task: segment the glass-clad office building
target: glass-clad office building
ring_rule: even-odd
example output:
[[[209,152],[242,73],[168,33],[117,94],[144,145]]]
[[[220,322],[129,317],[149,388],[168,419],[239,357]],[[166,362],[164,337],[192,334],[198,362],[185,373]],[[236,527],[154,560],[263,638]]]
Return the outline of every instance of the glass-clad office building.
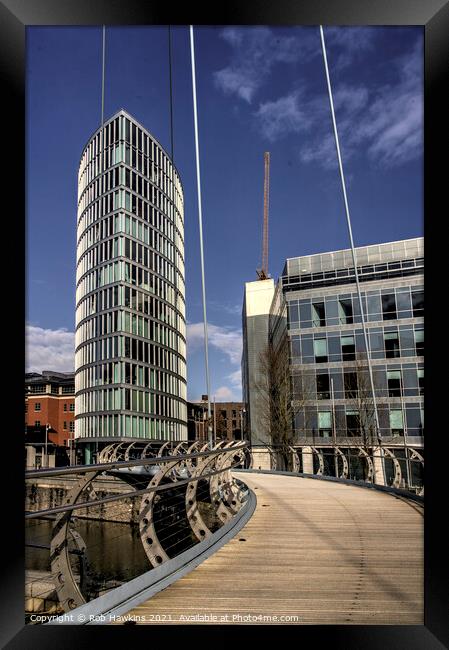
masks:
[[[411,445],[415,448],[422,448],[424,431],[424,333],[423,238],[412,239],[356,248],[356,256],[373,373],[375,402],[372,395],[351,249],[288,259],[277,285],[270,316],[270,335],[272,344],[284,340],[289,347],[294,444],[316,444],[322,446],[333,441],[341,445],[374,445],[378,434],[374,429],[374,409],[377,405],[380,434],[384,443],[393,446]]]
[[[76,271],[75,436],[79,442],[187,439],[186,384],[186,344],[184,262],[183,192],[179,175],[170,158],[151,134],[122,109],[93,134],[82,152],[78,175],[77,249]]]

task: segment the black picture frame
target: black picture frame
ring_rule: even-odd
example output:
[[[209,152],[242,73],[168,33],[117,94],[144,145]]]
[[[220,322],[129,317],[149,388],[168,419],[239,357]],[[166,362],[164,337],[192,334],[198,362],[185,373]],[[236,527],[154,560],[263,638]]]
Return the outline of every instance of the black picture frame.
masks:
[[[426,351],[427,374],[425,403],[427,424],[425,522],[425,624],[421,626],[294,626],[295,642],[301,647],[328,645],[333,648],[430,650],[449,646],[448,601],[449,586],[444,571],[448,552],[445,473],[446,467],[444,439],[447,434],[442,418],[445,400],[444,383],[436,379],[442,360],[444,334],[439,306],[442,302],[440,292],[445,289],[443,267],[445,257],[443,229],[446,206],[447,166],[447,124],[448,108],[446,74],[449,58],[449,3],[442,0],[311,0],[296,3],[291,0],[228,2],[198,11],[186,4],[171,15],[168,6],[145,0],[1,0],[0,5],[0,73],[2,81],[2,195],[3,223],[9,227],[2,246],[6,324],[3,374],[7,384],[6,423],[3,432],[2,483],[3,531],[0,620],[0,647],[17,648],[61,647],[68,648],[92,645],[111,633],[112,627],[24,626],[24,605],[23,441],[19,433],[23,430],[23,388],[25,361],[24,340],[25,306],[25,214],[25,27],[35,25],[167,24],[222,25],[266,24],[277,25],[421,25],[425,27],[425,174],[426,328],[429,345]],[[241,640],[246,637],[257,643],[261,637],[266,642],[289,642],[285,628],[252,626],[245,629],[235,626],[208,629],[184,626],[181,631],[183,644],[228,642],[229,634]],[[165,626],[140,626],[124,632],[122,627],[114,627],[116,641],[123,642],[140,630],[139,636],[151,644],[169,641],[174,628]]]

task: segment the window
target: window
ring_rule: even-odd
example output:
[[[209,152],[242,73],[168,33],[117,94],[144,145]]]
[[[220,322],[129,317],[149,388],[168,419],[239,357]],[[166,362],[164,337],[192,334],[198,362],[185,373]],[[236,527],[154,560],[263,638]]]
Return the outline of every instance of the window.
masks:
[[[63,423],[63,430],[67,430],[67,423],[65,420]]]
[[[351,360],[355,360],[355,341],[353,336],[341,336],[341,345],[342,355],[343,361]]]
[[[69,406],[69,408],[70,412],[74,412],[75,410],[75,404],[73,403],[72,402]]]
[[[388,393],[390,397],[396,397],[401,395],[401,371],[387,371]]]
[[[350,399],[356,397],[358,394],[358,390],[357,373],[354,371],[344,372],[344,384],[345,398]]]
[[[41,411],[41,403],[37,402],[36,402],[34,406],[34,410],[37,411]]]
[[[41,424],[39,420],[35,420],[35,424],[34,422],[35,427],[40,427],[40,423]]]
[[[67,405],[65,402],[63,408],[64,412],[68,411],[67,410]]]
[[[390,425],[392,437],[393,436],[403,435],[404,431],[403,418],[403,413],[401,409],[390,409]]]
[[[424,330],[415,330],[415,343],[416,355],[419,356],[424,356]]]
[[[25,404],[25,413],[29,412],[28,411],[28,406],[29,405]]]
[[[383,320],[397,319],[396,306],[395,294],[388,294],[386,295],[382,295],[382,306]]]
[[[330,399],[329,382],[329,377],[328,372],[324,374],[316,374],[317,399]]]
[[[345,299],[339,301],[338,305],[340,321],[341,324],[353,324],[353,316],[352,299]]]
[[[326,325],[325,316],[325,307],[323,302],[318,303],[312,303],[312,318],[314,327],[324,326]]]
[[[73,433],[75,430],[75,421],[71,421],[69,424],[69,431]]]
[[[420,394],[424,394],[424,369],[419,369],[417,370],[418,380],[419,392]]]
[[[417,291],[411,293],[412,297],[413,317],[424,317],[424,291]]]
[[[393,332],[391,333],[385,333],[384,338],[386,358],[395,358],[400,356],[399,341],[398,332]]]
[[[346,410],[346,423],[347,433],[348,437],[356,437],[360,436],[359,411],[355,410]]]
[[[314,339],[314,348],[315,362],[318,363],[327,362],[328,358],[327,347],[327,339]]]
[[[324,412],[318,412],[318,419],[319,437],[330,437],[332,434],[331,411],[326,411]]]

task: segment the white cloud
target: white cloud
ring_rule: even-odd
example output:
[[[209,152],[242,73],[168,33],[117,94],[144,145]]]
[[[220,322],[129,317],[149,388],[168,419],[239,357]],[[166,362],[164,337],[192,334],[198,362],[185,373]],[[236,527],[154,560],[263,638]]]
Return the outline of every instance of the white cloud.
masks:
[[[370,27],[330,27],[324,29],[324,34],[326,45],[326,50],[329,50],[332,58],[332,69],[337,70],[341,70],[358,61],[361,54],[373,49],[375,45],[375,39],[380,30]],[[337,47],[339,50],[334,59],[334,53]]]
[[[233,366],[239,367],[224,377],[227,381],[227,385],[223,385],[214,390],[212,396],[218,401],[241,401],[241,372],[240,368],[242,349],[242,340],[241,331],[235,328],[218,326],[208,323],[208,333],[209,345],[219,350],[228,357],[228,359]],[[194,352],[204,345],[204,332],[203,323],[189,323],[187,326],[187,337],[188,353]]]
[[[228,66],[214,73],[214,79],[216,86],[228,95],[234,94],[250,104],[255,94],[264,83],[275,65],[279,63],[293,63],[301,58],[306,59],[317,49],[318,43],[310,28],[303,28],[301,35],[287,36],[277,36],[268,27],[253,27],[227,28],[221,32],[222,38],[227,41],[232,48],[231,61]]]
[[[242,349],[242,340],[241,331],[237,329],[229,327],[221,327],[208,323],[208,338],[209,344],[219,350],[226,355],[233,364],[240,364]],[[204,328],[203,323],[191,323],[187,325],[187,342],[189,351],[197,349],[204,344]]]
[[[362,149],[375,164],[386,168],[405,163],[422,155],[423,135],[423,63],[421,42],[417,41],[413,51],[397,59],[391,64],[396,70],[397,82],[373,88],[342,86],[334,91],[336,116],[343,161],[346,162]],[[336,156],[335,145],[331,144],[333,137],[328,100],[324,94],[321,98],[313,101],[314,107],[321,101],[322,109],[313,111],[315,118],[314,127],[324,116],[324,107],[328,110],[329,130],[327,135],[313,138],[300,150],[300,156],[303,162],[315,162],[327,167],[336,166]]]
[[[224,386],[222,386],[215,391],[215,393],[214,397],[216,401],[235,401],[235,397],[233,393],[228,387]]]
[[[42,370],[52,370],[62,372],[70,372],[74,370],[74,357],[75,337],[74,332],[70,332],[63,328],[54,330],[26,324],[26,368],[27,372],[42,372]]]
[[[295,91],[290,94],[280,98],[275,101],[271,101],[261,104],[255,115],[262,133],[268,140],[272,142],[283,136],[293,132],[300,132],[305,130],[311,125],[311,120],[299,106],[299,101],[302,94],[298,91]]]

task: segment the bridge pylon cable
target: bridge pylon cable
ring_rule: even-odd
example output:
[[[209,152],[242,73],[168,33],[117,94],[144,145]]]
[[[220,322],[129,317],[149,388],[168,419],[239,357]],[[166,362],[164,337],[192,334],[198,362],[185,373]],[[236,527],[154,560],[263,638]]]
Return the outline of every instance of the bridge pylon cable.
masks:
[[[197,188],[200,249],[201,272],[202,284],[202,294],[203,310],[204,332],[205,369],[206,377],[207,399],[208,409],[208,435],[209,447],[212,451],[214,445],[213,434],[211,423],[211,403],[210,380],[208,356],[208,334],[206,304],[205,274],[204,265],[204,253],[203,238],[202,215],[201,187],[199,155],[198,120],[197,111],[197,99],[196,82],[195,59],[194,40],[193,25],[190,25],[190,38],[191,58],[192,80],[194,119],[196,163]]]
[[[376,431],[380,452],[380,459],[383,475],[384,483],[386,486],[385,460],[382,453],[382,443],[379,423],[377,402],[375,392],[370,351],[361,293],[357,266],[356,253],[354,245],[348,200],[342,160],[340,149],[338,132],[334,107],[332,90],[328,66],[323,27],[320,24],[320,33],[322,49],[328,92],[336,148],[342,188],[346,217],[354,268],[359,303],[360,309],[363,333],[368,365],[369,377],[373,401]]]

